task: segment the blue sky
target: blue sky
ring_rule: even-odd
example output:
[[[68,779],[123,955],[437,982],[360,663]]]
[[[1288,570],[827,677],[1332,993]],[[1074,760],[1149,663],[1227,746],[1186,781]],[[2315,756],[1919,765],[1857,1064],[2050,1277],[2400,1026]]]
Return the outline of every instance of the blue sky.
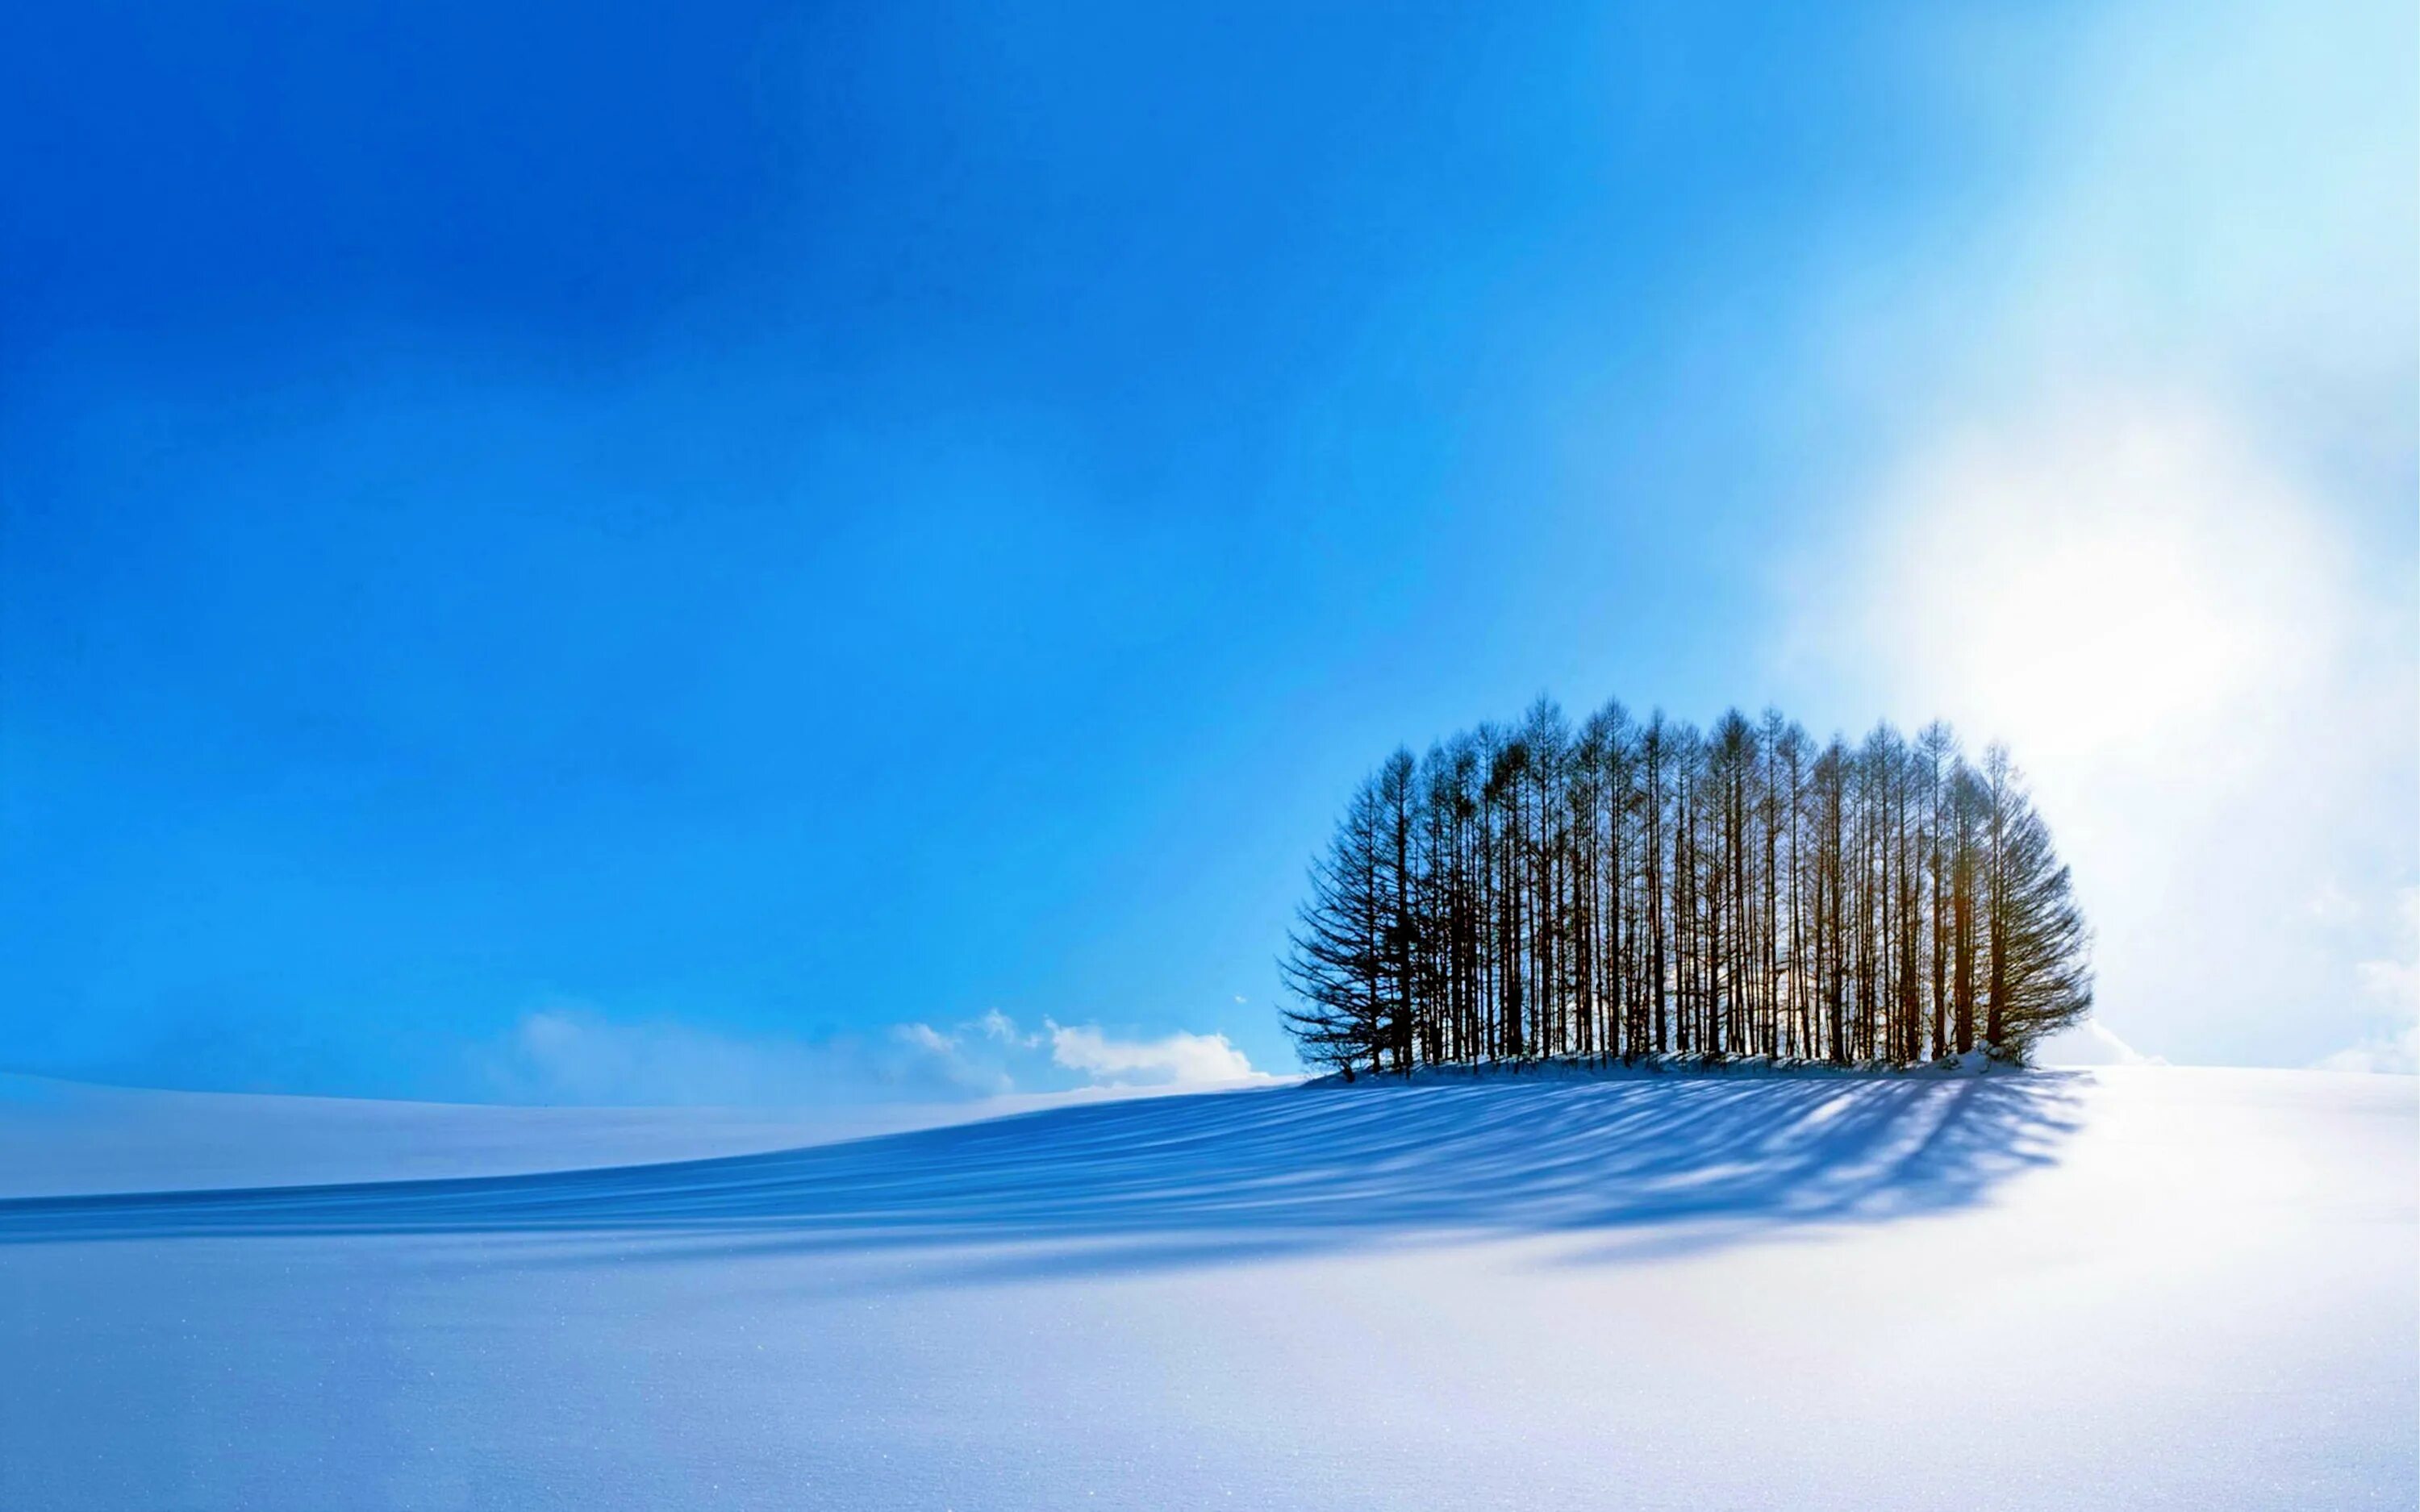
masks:
[[[777,1100],[1038,1086],[1151,1066],[1287,1069],[1273,963],[1306,860],[1348,786],[1385,752],[1553,694],[1706,717],[1776,701],[1822,728],[1945,714],[2016,743],[2102,926],[2104,1020],[2143,1051],[2193,1061],[2408,1060],[2419,912],[2415,139],[2414,23],[2391,6],[2311,20],[2227,6],[1263,8],[684,7],[21,7],[0,40],[0,1065],[151,1084],[440,1097]]]

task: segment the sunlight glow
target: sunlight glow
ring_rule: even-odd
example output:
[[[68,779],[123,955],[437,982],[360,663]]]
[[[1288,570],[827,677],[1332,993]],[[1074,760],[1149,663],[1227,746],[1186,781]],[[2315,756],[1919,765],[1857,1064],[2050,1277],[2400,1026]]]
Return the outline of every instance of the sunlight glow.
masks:
[[[2040,764],[2084,756],[2155,759],[2221,724],[2247,715],[2308,669],[2328,630],[2325,552],[2305,509],[2211,427],[2187,417],[2155,416],[2111,427],[2063,426],[2022,455],[1973,444],[1953,449],[1916,477],[1895,580],[1916,584],[1913,623],[1891,627],[1909,645],[1917,685],[1959,699],[1960,716],[1980,734],[2009,739]]]
[[[1879,705],[1901,717],[1942,710],[1972,748],[2005,740],[2075,868],[2077,895],[2096,925],[2100,1011],[2147,1054],[2168,1054],[2167,1026],[2195,1025],[2209,1056],[2237,1053],[2211,1026],[2208,1005],[2305,1000],[2362,1006],[2375,996],[2346,963],[2368,958],[2391,893],[2401,831],[2378,817],[2409,811],[2409,654],[2323,488],[2289,471],[2222,408],[2106,391],[2049,409],[2020,410],[1948,433],[1916,454],[1864,531],[1807,580],[1799,649],[1843,676],[1866,668]],[[1878,587],[1860,614],[1836,620],[1824,586],[1868,573]]]

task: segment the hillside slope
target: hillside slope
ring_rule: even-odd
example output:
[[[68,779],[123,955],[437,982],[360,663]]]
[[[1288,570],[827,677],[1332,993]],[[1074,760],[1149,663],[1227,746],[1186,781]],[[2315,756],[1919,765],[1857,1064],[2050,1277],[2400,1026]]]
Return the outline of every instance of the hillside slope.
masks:
[[[2420,1088],[2402,1078],[2131,1068],[1969,1078],[1528,1079],[1264,1090],[1064,1107],[971,1124],[702,1161],[411,1181],[49,1196],[0,1201],[0,1504],[12,1507],[220,1506],[2410,1506],[2420,1492]]]

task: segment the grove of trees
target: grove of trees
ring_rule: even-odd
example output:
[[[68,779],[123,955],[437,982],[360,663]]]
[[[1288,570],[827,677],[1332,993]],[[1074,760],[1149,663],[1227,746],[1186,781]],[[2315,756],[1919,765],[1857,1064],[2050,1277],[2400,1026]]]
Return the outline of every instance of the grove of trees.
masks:
[[[1822,747],[1774,711],[1753,722],[1734,710],[1703,732],[1610,703],[1575,728],[1544,698],[1512,728],[1484,725],[1432,747],[1423,759],[1400,748],[1357,788],[1311,877],[1281,968],[1293,996],[1285,1022],[1307,1061],[1351,1074],[1454,1062],[1675,1055],[1713,1061],[1752,1057],[1906,1065],[1986,1045],[2019,1059],[2042,1034],[2081,1018],[2092,1003],[2087,933],[2046,828],[2003,748],[1993,745],[1972,764],[1940,722],[1909,739],[1885,724],[1853,746],[1837,735]]]

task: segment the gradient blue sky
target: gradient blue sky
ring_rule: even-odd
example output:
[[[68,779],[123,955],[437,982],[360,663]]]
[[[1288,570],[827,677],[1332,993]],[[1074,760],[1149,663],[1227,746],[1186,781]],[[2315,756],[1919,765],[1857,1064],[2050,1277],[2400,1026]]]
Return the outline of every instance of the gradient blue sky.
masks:
[[[1273,962],[1305,862],[1347,788],[1384,752],[1552,694],[1705,717],[1776,701],[1822,728],[1945,714],[2016,743],[2102,928],[2103,1018],[2141,1050],[2182,1060],[2408,1062],[2420,921],[2420,620],[2414,612],[2420,395],[2420,38],[2406,7],[2051,6],[1215,7],[225,5],[16,7],[0,42],[0,1066],[152,1084],[442,1097],[796,1100],[1114,1079],[1118,1046],[1232,1050],[1286,1070]]]

